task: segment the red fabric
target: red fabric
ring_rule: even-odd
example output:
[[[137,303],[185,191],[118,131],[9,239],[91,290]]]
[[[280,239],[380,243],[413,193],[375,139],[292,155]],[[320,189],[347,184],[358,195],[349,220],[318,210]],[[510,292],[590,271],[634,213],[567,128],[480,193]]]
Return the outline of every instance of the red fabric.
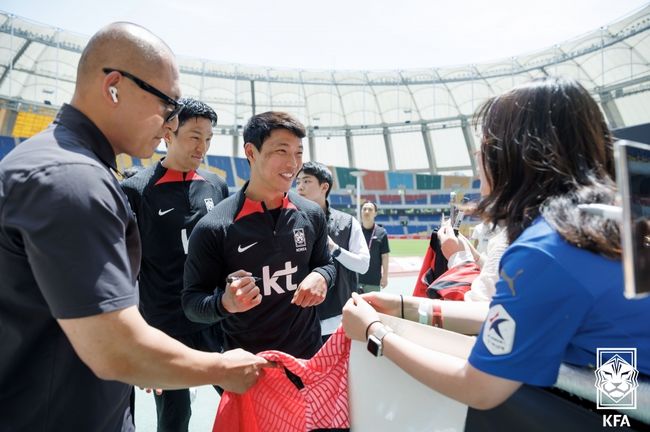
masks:
[[[263,213],[264,211],[261,201],[255,201],[245,198],[244,204],[238,214],[234,221],[236,221],[242,218],[251,214],[258,213],[256,212]]]
[[[471,289],[471,285],[473,281],[480,273],[480,269],[476,263],[467,263],[453,267],[436,279],[426,290],[426,296],[430,298],[436,298],[444,300],[463,301],[465,293]]]
[[[257,212],[264,213],[264,209],[261,201],[255,201],[245,198],[244,203],[235,220],[236,221],[244,217]],[[292,209],[296,210],[297,208],[289,199],[286,193],[282,201],[282,209]]]
[[[429,283],[426,283],[426,275],[434,269],[436,253],[430,245],[427,249],[426,255],[423,260],[422,264],[416,283],[414,290],[412,295],[416,297],[427,297],[426,291],[428,287]]]
[[[343,330],[339,328],[315,356],[309,360],[297,359],[287,354],[277,351],[264,351],[259,355],[284,367],[301,378],[304,386],[300,391],[287,377],[283,368],[265,369],[263,377],[242,396],[227,392],[222,395],[213,427],[213,432],[266,432],[270,431],[301,432],[317,429],[349,428],[348,391],[348,363],[350,351],[350,340],[345,337]]]
[[[172,182],[195,181],[205,181],[205,179],[195,171],[189,171],[184,178],[184,173],[176,170],[168,169],[165,173],[155,184],[156,185]]]
[[[437,232],[434,231],[431,235],[430,241],[413,292],[413,296],[444,300],[463,301],[465,292],[469,291],[474,280],[480,273],[480,269],[476,263],[467,263],[448,269],[446,258],[443,256],[437,236]]]

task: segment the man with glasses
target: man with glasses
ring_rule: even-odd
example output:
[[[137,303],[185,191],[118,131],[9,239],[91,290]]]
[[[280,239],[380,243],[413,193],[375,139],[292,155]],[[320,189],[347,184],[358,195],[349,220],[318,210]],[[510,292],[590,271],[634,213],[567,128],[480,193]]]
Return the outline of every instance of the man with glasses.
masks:
[[[133,431],[132,385],[170,389],[214,383],[232,391],[243,392],[256,381],[267,361],[241,350],[219,354],[194,351],[147,324],[137,310],[138,296],[135,286],[141,255],[138,229],[132,210],[113,173],[116,169],[115,156],[122,153],[139,157],[150,157],[163,136],[178,128],[179,73],[172,52],[159,38],[137,25],[116,22],[95,33],[81,55],[77,73],[77,82],[71,103],[62,107],[51,127],[20,145],[0,162],[0,344],[3,353],[0,357],[0,429],[16,431]]]
[[[183,269],[186,257],[188,239],[196,223],[218,203],[229,195],[226,182],[214,173],[199,168],[208,150],[217,121],[217,114],[207,105],[194,99],[182,99],[184,108],[179,115],[179,126],[175,132],[166,131],[164,138],[168,150],[164,159],[144,169],[121,184],[136,215],[141,238],[142,250],[141,270],[139,276],[140,310],[146,322],[194,349],[209,352],[221,352],[221,329],[216,325],[200,324],[189,321],[184,315],[180,297],[183,286]],[[190,394],[188,389],[165,391],[161,394],[154,394],[158,418],[158,431],[187,431],[191,414]]]
[[[106,74],[116,72],[133,81],[137,86],[159,98],[167,105],[167,112],[165,116],[165,122],[172,122],[179,114],[185,105],[181,102],[173,99],[146,82],[131,74],[122,70],[110,68],[103,68],[102,71]],[[109,92],[111,93],[111,98],[115,101],[117,98],[116,90],[109,88]]]

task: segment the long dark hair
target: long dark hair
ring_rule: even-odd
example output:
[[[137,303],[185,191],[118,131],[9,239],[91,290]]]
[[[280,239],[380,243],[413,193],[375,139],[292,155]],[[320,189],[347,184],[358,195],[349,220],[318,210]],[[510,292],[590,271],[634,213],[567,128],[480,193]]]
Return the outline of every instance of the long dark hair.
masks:
[[[562,78],[543,78],[515,88],[501,96],[492,98],[480,107],[474,119],[482,130],[481,161],[492,190],[478,205],[477,212],[484,220],[494,223],[504,221],[511,244],[540,214],[568,243],[611,257],[620,257],[620,235],[617,223],[598,217],[581,214],[576,205],[582,203],[613,203],[615,198],[613,139],[598,105],[583,86],[574,80]]]

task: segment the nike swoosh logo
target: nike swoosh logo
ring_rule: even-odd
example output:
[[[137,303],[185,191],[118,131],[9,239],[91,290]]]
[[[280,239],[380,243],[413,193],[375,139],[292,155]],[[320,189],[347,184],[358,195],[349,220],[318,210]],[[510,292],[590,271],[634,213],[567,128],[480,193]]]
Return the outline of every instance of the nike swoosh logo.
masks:
[[[174,210],[174,208],[170,208],[170,209],[163,211],[161,208],[158,212],[158,215],[161,216],[162,216]]]
[[[242,247],[240,244],[238,247],[238,252],[241,253],[242,253],[254,246],[259,242],[255,242],[245,247]]]

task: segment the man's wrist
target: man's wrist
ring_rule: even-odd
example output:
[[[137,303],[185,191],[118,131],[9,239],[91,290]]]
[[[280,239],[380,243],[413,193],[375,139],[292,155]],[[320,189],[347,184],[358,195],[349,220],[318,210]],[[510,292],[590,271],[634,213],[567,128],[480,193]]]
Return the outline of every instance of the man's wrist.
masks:
[[[217,302],[217,309],[220,314],[225,316],[226,315],[232,314],[235,312],[231,312],[229,307],[227,307],[226,302],[226,297],[224,292],[222,295],[218,297]]]

